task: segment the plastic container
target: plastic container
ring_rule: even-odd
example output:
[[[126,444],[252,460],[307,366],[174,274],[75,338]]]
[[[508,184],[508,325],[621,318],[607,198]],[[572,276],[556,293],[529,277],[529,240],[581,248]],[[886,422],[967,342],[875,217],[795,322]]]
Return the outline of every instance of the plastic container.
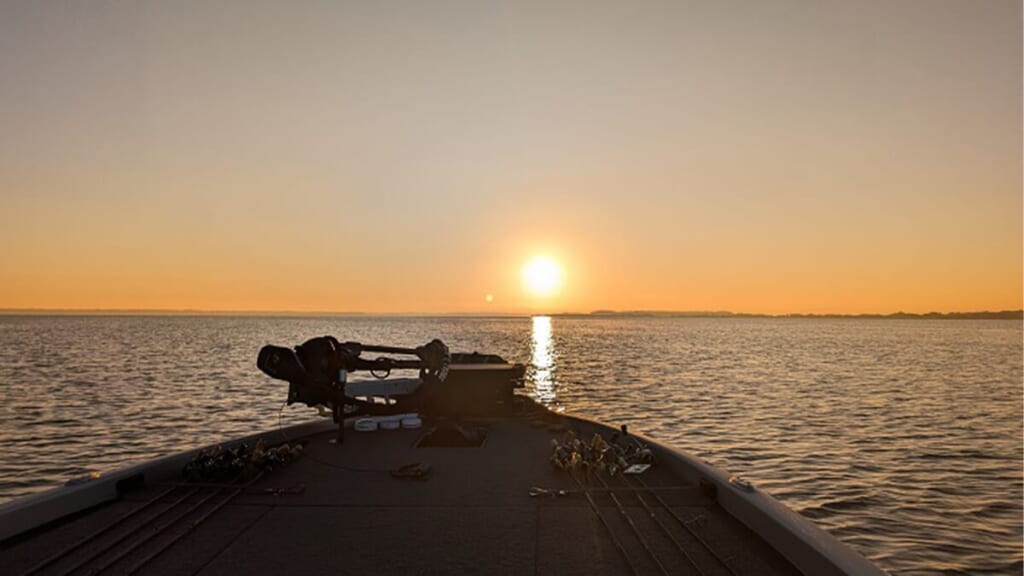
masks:
[[[370,432],[378,430],[378,423],[376,420],[368,418],[360,419],[355,421],[353,426],[356,431],[365,432]]]

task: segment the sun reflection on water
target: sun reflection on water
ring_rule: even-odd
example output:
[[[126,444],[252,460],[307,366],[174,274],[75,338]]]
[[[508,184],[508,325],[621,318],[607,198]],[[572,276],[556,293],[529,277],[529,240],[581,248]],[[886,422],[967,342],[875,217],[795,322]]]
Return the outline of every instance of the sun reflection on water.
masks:
[[[545,406],[554,407],[558,405],[554,374],[556,353],[552,337],[551,318],[547,316],[534,316],[532,320],[532,331],[531,336],[532,354],[530,368],[530,380],[532,384],[534,397]]]

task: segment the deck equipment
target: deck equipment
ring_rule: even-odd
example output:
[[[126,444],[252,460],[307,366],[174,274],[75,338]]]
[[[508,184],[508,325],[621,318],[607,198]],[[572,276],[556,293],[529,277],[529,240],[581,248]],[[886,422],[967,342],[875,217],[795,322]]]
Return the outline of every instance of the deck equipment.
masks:
[[[311,339],[293,349],[272,345],[265,346],[258,352],[257,367],[269,376],[289,382],[287,404],[302,403],[312,407],[323,406],[329,410],[338,426],[338,441],[343,441],[345,418],[361,415],[375,416],[422,413],[440,417],[491,414],[512,403],[513,388],[521,387],[526,367],[521,364],[510,364],[497,355],[473,353],[452,353],[441,340],[435,339],[422,346],[411,348],[340,341],[331,335]],[[390,378],[395,371],[417,370],[416,378]],[[361,371],[370,373],[371,379],[350,379],[350,375]],[[379,354],[375,357],[364,357],[364,353]]]

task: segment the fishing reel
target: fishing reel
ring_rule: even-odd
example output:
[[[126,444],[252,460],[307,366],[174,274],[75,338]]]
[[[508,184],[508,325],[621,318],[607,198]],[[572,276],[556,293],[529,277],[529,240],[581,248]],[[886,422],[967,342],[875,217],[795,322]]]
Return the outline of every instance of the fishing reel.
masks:
[[[417,348],[404,348],[363,344],[356,342],[340,342],[330,335],[311,339],[293,349],[271,345],[264,346],[260,351],[257,360],[257,367],[271,377],[289,382],[287,404],[302,403],[310,407],[327,406],[332,410],[336,422],[342,422],[346,406],[359,407],[365,413],[388,413],[400,411],[407,407],[376,403],[347,396],[344,389],[350,372],[366,371],[376,378],[385,379],[395,370],[417,369],[425,388],[446,380],[451,362],[451,355],[447,346],[437,339]],[[371,358],[361,357],[363,352],[411,356],[416,358],[394,358],[386,356]]]

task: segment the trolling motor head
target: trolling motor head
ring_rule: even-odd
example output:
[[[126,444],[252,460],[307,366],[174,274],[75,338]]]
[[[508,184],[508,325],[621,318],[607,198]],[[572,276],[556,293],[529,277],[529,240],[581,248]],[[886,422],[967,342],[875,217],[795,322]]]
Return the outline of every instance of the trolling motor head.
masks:
[[[333,408],[337,420],[345,404],[368,407],[372,404],[346,396],[344,388],[348,373],[363,370],[378,378],[386,378],[394,369],[418,369],[425,384],[444,381],[451,363],[451,354],[444,343],[436,339],[418,348],[402,348],[362,344],[357,342],[340,342],[330,335],[311,339],[293,349],[270,345],[265,346],[260,350],[257,360],[257,367],[269,376],[290,382],[287,404],[300,402],[310,406],[324,405]],[[382,356],[370,359],[361,357],[363,351],[415,356],[417,359],[399,359]]]
[[[305,369],[293,349],[272,345],[265,345],[259,352],[257,360],[257,367],[266,374],[273,378],[287,381],[291,383],[301,383],[306,377]]]

